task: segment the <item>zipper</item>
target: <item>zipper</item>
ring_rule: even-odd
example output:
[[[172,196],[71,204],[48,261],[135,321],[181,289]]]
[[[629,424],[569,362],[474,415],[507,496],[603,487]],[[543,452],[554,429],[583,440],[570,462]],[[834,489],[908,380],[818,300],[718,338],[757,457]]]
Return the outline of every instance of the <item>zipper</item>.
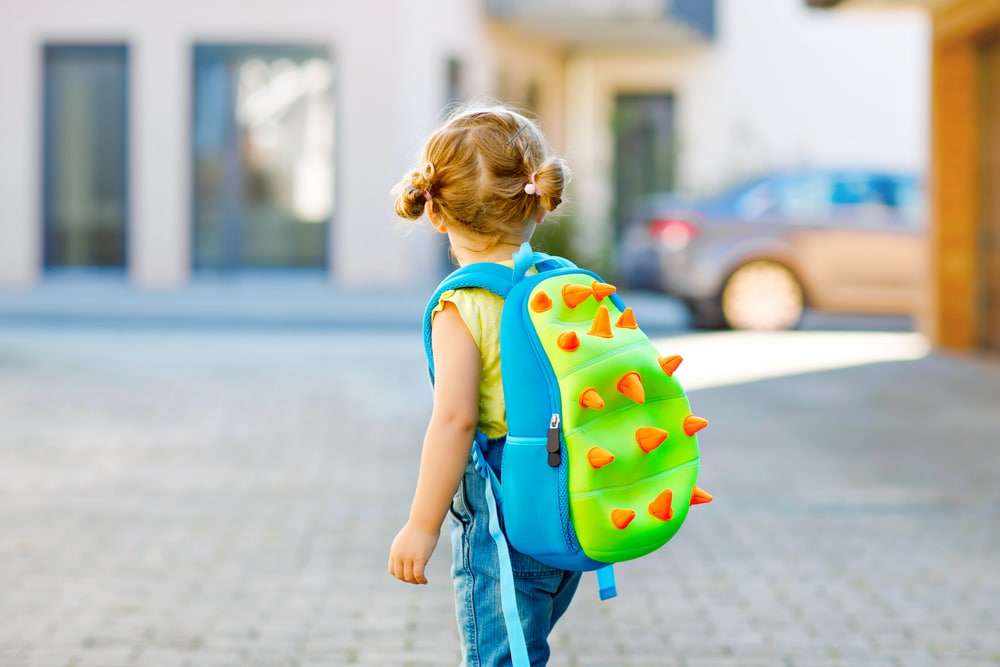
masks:
[[[552,412],[552,419],[548,434],[548,443],[553,439],[553,428],[555,428],[555,436],[558,440],[559,413],[561,405],[557,382],[553,376],[553,372],[543,374],[546,379],[546,388],[549,398],[549,405]],[[525,313],[522,319],[522,324],[536,358],[536,363],[542,368],[548,366],[551,371],[551,365],[548,361],[536,331],[530,322],[530,314]],[[544,278],[551,277],[551,272],[545,272]],[[530,277],[544,276],[542,272]],[[541,282],[537,279],[531,282]],[[531,289],[525,288],[529,293]]]
[[[552,467],[558,468],[561,463],[561,446],[559,432],[560,417],[558,413],[553,413],[551,419],[546,442],[546,450],[548,454],[548,465]]]
[[[561,402],[559,394],[557,381],[552,377],[552,373],[545,373],[550,407],[552,414],[549,428],[547,433],[546,448],[548,456],[548,464],[552,467],[558,468],[561,464],[561,446],[559,431]],[[538,364],[542,367],[550,366],[536,331],[530,321],[530,314],[525,313],[522,322],[529,339]],[[567,269],[555,269],[551,271],[539,272],[531,277],[536,279],[532,281],[524,280],[522,284],[527,282],[536,283],[545,278],[553,277],[566,273],[572,273],[577,272],[591,275],[595,280],[599,279],[597,275],[584,270],[569,268]],[[530,293],[530,288],[524,287],[526,291]]]

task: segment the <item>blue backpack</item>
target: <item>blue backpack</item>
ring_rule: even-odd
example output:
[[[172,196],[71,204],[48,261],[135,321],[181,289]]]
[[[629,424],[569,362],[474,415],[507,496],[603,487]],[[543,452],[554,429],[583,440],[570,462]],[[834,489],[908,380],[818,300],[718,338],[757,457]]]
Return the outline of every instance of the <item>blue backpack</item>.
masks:
[[[514,256],[514,269],[490,262],[461,266],[442,282],[430,300],[424,318],[424,341],[432,382],[434,374],[431,340],[432,315],[444,291],[484,287],[504,299],[500,330],[500,359],[508,428],[499,475],[486,462],[483,452],[487,436],[477,431],[471,454],[477,471],[490,482],[486,486],[491,532],[497,547],[501,571],[501,597],[514,666],[529,665],[515,597],[508,545],[550,566],[573,571],[596,571],[601,600],[616,596],[612,564],[646,555],[664,545],[679,530],[691,505],[708,502],[713,498],[696,486],[700,458],[696,435],[708,422],[691,414],[686,394],[672,374],[682,360],[679,356],[661,357],[613,286],[565,259],[534,252],[526,242]],[[527,275],[533,265],[538,273]]]

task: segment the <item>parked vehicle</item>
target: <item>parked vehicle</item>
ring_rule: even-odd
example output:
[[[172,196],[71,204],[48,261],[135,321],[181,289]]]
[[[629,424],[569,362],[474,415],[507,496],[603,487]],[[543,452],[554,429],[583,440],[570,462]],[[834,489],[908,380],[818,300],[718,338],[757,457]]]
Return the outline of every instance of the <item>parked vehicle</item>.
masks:
[[[694,325],[707,328],[784,329],[797,327],[806,307],[829,311],[898,314],[914,314],[920,297],[925,264],[923,191],[920,179],[916,175],[859,170],[812,170],[777,173],[753,179],[718,195],[700,200],[684,200],[671,195],[653,195],[641,204],[639,217],[626,230],[619,249],[619,281],[626,286],[655,289],[682,299],[692,312]]]

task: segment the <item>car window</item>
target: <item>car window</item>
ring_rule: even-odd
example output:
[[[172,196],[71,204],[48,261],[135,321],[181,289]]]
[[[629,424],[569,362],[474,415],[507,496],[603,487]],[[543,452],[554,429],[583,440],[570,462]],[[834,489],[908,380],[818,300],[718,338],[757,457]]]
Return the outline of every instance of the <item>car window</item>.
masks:
[[[743,217],[768,219],[777,223],[785,219],[802,218],[816,218],[828,216],[831,210],[831,193],[832,183],[830,177],[820,174],[800,174],[776,177],[760,184],[745,194],[739,202],[739,210]]]
[[[901,177],[892,180],[892,186],[894,191],[892,204],[905,219],[922,223],[926,214],[926,206],[925,193],[922,183],[916,177]]]
[[[878,175],[868,178],[868,195],[860,206],[857,217],[862,220],[873,221],[892,227],[911,227],[920,222],[923,216],[923,194],[919,181],[913,177],[903,177]]]
[[[861,226],[908,225],[915,219],[923,219],[923,192],[918,179],[911,177],[899,177],[861,173],[816,173],[788,174],[772,177],[750,187],[737,199],[736,208],[741,217],[777,223],[835,218],[840,224]]]
[[[887,179],[863,174],[837,174],[832,195],[832,201],[836,210],[835,215],[840,225],[851,227],[871,227],[882,228],[893,223],[895,216],[892,207],[895,195],[895,189]]]
[[[831,195],[831,202],[838,207],[848,206],[871,205],[885,205],[885,199],[882,193],[874,187],[874,181],[866,176],[842,175],[834,180],[833,189]]]

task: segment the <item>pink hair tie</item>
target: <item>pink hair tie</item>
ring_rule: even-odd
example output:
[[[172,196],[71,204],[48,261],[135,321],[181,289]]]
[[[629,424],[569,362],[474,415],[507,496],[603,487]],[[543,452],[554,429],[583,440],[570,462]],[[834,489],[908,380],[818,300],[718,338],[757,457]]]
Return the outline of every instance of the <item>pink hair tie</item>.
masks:
[[[431,193],[427,190],[423,190],[423,194],[426,202],[431,202],[432,198]]]
[[[529,183],[525,184],[524,189],[525,193],[531,195],[535,195],[537,192],[537,187],[535,181],[536,176],[536,172],[532,172],[530,176]]]

